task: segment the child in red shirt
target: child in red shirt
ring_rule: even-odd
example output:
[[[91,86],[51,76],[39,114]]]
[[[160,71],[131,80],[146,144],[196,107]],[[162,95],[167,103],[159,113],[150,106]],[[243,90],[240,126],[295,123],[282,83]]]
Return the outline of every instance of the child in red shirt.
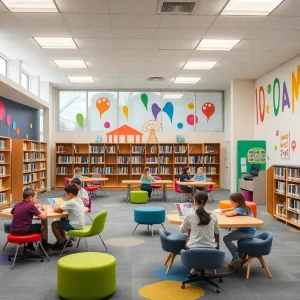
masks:
[[[43,247],[47,248],[47,227],[43,224],[32,224],[33,217],[36,216],[37,218],[42,220],[46,218],[47,214],[45,211],[41,212],[38,208],[44,210],[44,206],[38,205],[35,204],[37,200],[37,196],[36,191],[30,188],[26,188],[23,193],[23,200],[19,203],[14,206],[11,212],[13,215],[13,219],[11,225],[11,234],[16,235],[23,235],[37,233],[41,233],[42,239],[42,243]],[[34,243],[29,243],[26,247],[30,250],[35,250],[33,244]]]

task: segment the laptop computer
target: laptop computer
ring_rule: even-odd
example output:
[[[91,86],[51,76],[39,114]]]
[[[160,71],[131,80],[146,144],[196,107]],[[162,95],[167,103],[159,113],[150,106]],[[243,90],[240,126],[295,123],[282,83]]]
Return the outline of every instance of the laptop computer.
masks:
[[[257,177],[259,173],[259,172],[261,169],[261,165],[259,164],[252,164],[250,172],[250,175],[244,176],[243,179],[245,180],[252,181],[254,177]]]

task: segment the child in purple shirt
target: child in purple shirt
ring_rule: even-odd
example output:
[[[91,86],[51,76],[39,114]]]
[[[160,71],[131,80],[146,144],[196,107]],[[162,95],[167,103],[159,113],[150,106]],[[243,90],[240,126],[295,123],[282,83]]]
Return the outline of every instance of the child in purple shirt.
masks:
[[[47,248],[47,227],[43,224],[32,224],[33,217],[35,216],[39,219],[45,219],[47,215],[45,211],[41,212],[38,208],[44,209],[44,207],[40,205],[36,205],[37,197],[36,191],[30,188],[26,188],[23,193],[23,200],[15,205],[11,211],[13,218],[11,225],[11,234],[16,235],[24,235],[36,233],[40,233],[42,237],[42,245]],[[29,243],[26,247],[30,250],[35,250],[33,244],[34,243]]]

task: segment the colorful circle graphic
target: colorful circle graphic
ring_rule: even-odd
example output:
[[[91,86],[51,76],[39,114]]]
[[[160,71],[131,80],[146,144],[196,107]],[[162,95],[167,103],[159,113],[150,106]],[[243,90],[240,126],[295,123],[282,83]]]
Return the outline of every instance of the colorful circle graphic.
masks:
[[[198,117],[193,114],[191,114],[187,116],[186,121],[188,124],[192,126],[198,123]]]
[[[110,122],[106,122],[105,121],[104,126],[106,129],[110,128]]]
[[[193,110],[195,106],[194,107],[194,103],[189,103],[188,106],[189,109],[192,110]]]
[[[177,125],[178,130],[179,129],[182,129],[183,127],[183,123],[179,122]]]

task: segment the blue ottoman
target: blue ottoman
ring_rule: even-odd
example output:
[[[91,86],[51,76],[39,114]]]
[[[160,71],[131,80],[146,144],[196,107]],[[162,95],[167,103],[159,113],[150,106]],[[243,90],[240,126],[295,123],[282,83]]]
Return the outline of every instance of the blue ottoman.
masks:
[[[153,225],[156,224],[160,224],[165,230],[163,223],[164,221],[165,223],[165,209],[161,207],[139,207],[134,209],[134,220],[137,224],[133,232],[133,236],[135,232],[138,226],[138,225],[142,224],[144,225],[148,225],[148,230],[151,225],[152,235],[153,238]]]
[[[10,229],[12,221],[11,220],[8,220],[4,221],[4,232],[8,234],[10,234]],[[4,246],[2,251],[4,251],[8,243],[8,240]]]

